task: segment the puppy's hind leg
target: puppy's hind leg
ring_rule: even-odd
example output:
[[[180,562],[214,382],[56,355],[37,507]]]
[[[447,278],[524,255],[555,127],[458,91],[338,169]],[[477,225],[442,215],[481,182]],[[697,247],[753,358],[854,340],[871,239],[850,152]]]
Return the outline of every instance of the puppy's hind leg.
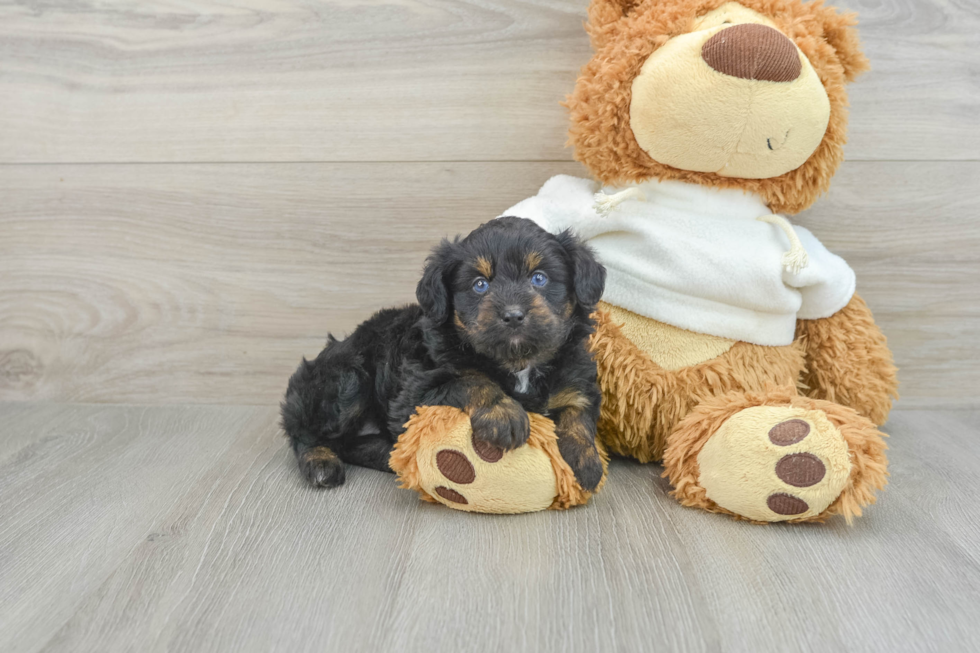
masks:
[[[322,379],[317,378],[316,363],[304,360],[290,380],[286,395],[281,405],[282,426],[290,440],[301,473],[313,486],[330,488],[342,485],[345,480],[345,466],[330,446],[340,443],[335,433],[331,436],[337,425],[333,416],[325,414],[322,393]]]
[[[389,464],[390,455],[394,446],[394,440],[380,431],[382,430],[372,422],[368,420],[362,428],[358,435],[347,439],[342,452],[343,460],[349,463],[385,472],[394,473]]]
[[[302,474],[313,486],[318,487],[330,488],[342,485],[345,481],[345,465],[334,452],[327,446],[311,446],[300,444],[296,448],[297,461]]]

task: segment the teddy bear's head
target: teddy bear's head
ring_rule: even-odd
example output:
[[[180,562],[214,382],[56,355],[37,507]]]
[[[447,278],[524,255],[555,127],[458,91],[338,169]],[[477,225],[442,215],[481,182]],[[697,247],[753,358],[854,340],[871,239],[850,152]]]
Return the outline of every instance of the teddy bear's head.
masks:
[[[795,213],[808,207],[826,189],[844,154],[847,98],[844,85],[869,66],[860,49],[853,14],[841,14],[817,0],[807,3],[797,0],[591,0],[588,29],[596,55],[584,68],[567,104],[571,114],[570,140],[577,156],[601,182],[611,185],[655,179],[676,179],[710,186],[743,188],[760,194],[775,212]]]

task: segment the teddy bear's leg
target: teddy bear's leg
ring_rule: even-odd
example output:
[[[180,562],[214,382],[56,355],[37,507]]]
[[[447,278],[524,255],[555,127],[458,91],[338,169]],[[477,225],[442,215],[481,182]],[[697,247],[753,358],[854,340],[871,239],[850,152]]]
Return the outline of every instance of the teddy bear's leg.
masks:
[[[759,522],[786,521],[821,521],[833,514],[842,514],[848,521],[861,514],[861,507],[875,502],[875,491],[884,487],[887,475],[884,436],[869,419],[842,405],[796,395],[793,390],[771,390],[758,393],[734,392],[704,401],[679,423],[669,437],[664,457],[665,473],[675,488],[673,494],[683,504]]]
[[[553,422],[539,415],[530,413],[530,434],[527,444],[508,452],[474,438],[469,418],[464,412],[449,406],[419,407],[396,444],[388,463],[398,476],[401,487],[416,490],[424,500],[467,511],[490,513],[521,513],[547,509],[564,509],[587,502],[592,493],[583,490],[575,480],[574,474],[559,452]],[[606,459],[603,453],[603,478],[606,470]]]
[[[885,337],[874,321],[871,310],[856,293],[847,305],[832,316],[815,320],[799,320],[797,327],[797,340],[806,352],[806,367],[802,380],[807,389],[806,395],[851,407],[878,425],[885,424],[892,406],[892,399],[897,397],[897,371]]]

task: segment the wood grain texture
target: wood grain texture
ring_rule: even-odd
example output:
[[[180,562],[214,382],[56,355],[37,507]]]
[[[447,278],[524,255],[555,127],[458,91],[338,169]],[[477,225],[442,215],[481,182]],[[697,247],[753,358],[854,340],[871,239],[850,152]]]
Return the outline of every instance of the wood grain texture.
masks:
[[[577,163],[435,164],[155,165],[24,166],[0,167],[0,341],[0,397],[7,399],[140,403],[276,403],[301,356],[316,356],[329,330],[343,335],[380,307],[411,301],[426,252],[442,236],[467,231],[533,192],[553,173],[583,174]],[[980,223],[974,218],[980,211],[980,183],[980,163],[861,162],[845,164],[830,195],[798,219],[856,268],[860,289],[889,338],[900,367],[904,406],[978,406],[980,392]]]
[[[975,611],[980,583],[980,530],[971,514],[980,496],[975,470],[980,463],[980,412],[896,412],[890,424],[891,482],[881,500],[850,528],[843,524],[754,526],[680,506],[670,498],[659,467],[614,460],[608,484],[591,505],[572,510],[516,516],[475,515],[421,503],[413,492],[396,489],[393,476],[359,468],[349,470],[347,486],[318,492],[303,485],[285,441],[276,433],[274,408],[73,406],[0,405],[0,423],[20,434],[21,450],[0,464],[0,651],[122,651],[490,651],[647,650],[653,641],[658,651],[967,651],[980,637]]]
[[[100,587],[141,541],[155,539],[153,528],[206,472],[213,483],[224,471],[215,461],[224,456],[224,465],[251,451],[257,434],[265,445],[273,442],[267,436],[277,431],[274,413],[268,410],[241,408],[204,408],[190,412],[168,409],[100,407],[77,408],[20,405],[3,408],[1,442],[10,439],[25,444],[0,464],[0,605],[4,606],[0,624],[0,651],[38,650],[75,612],[83,598]]]
[[[106,3],[4,3],[0,11],[0,162],[420,161],[461,160],[570,160],[565,148],[566,118],[560,104],[591,54],[583,28],[587,0],[328,0],[324,2],[250,0],[232,5],[211,0],[197,3],[129,2]],[[980,148],[980,63],[980,11],[974,0],[849,0],[837,4],[860,13],[862,38],[874,70],[853,86],[849,155],[852,160],[975,159]]]

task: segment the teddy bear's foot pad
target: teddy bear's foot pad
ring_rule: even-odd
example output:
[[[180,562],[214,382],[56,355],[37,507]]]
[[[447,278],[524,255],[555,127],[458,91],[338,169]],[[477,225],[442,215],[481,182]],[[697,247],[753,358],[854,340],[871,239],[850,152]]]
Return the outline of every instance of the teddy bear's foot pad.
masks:
[[[531,434],[527,445],[508,451],[474,437],[469,418],[465,413],[447,406],[420,407],[396,445],[390,463],[403,487],[417,490],[423,498],[463,511],[491,513],[521,513],[553,508],[566,508],[586,502],[591,494],[578,487],[570,468],[560,457],[552,421],[531,413]]]
[[[838,428],[832,424],[822,412],[789,406],[757,406],[742,410],[729,418],[705,444],[698,457],[700,472],[698,482],[706,490],[706,497],[722,508],[749,519],[760,521],[779,521],[816,517],[828,508],[846,487],[851,468],[847,444]]]

